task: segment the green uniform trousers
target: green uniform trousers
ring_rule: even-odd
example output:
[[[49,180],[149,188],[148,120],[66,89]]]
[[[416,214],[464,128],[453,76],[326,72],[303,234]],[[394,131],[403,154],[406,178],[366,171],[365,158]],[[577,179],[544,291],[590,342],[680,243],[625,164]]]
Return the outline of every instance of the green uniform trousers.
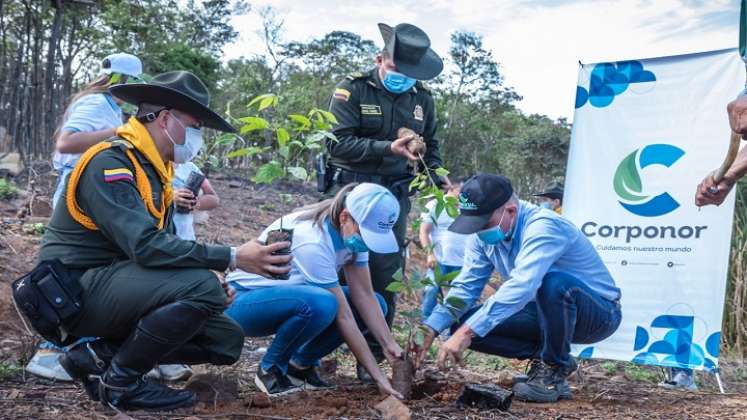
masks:
[[[198,345],[208,353],[210,364],[232,364],[238,360],[244,343],[244,335],[240,326],[223,314],[226,295],[215,274],[208,269],[185,268],[153,269],[145,268],[131,261],[121,261],[111,265],[87,270],[79,280],[83,289],[83,308],[79,320],[68,329],[72,335],[100,337],[115,340],[124,340],[132,333],[141,318],[157,308],[178,301],[182,301],[213,313],[189,342]]]

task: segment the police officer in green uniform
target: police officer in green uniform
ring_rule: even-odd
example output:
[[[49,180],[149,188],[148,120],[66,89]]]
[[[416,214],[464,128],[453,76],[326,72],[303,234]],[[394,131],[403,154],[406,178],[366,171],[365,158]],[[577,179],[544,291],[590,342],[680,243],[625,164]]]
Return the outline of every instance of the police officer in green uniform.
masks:
[[[202,145],[202,126],[229,132],[235,131],[227,122],[208,108],[209,93],[204,84],[191,73],[179,71],[156,76],[150,84],[120,85],[109,89],[114,96],[139,107],[138,114],[118,129],[115,137],[90,149],[83,155],[68,179],[66,189],[54,213],[42,242],[39,261],[59,260],[71,275],[78,278],[83,290],[83,306],[79,318],[63,328],[71,335],[102,337],[98,341],[73,347],[60,361],[71,377],[82,383],[92,398],[122,409],[166,410],[195,404],[195,394],[188,390],[175,390],[143,377],[156,363],[213,364],[231,364],[238,360],[243,344],[243,332],[237,324],[222,314],[235,292],[221,283],[212,271],[238,268],[268,276],[289,272],[288,257],[270,254],[289,243],[264,246],[254,240],[239,247],[208,245],[180,239],[174,231],[171,182],[172,162],[185,162],[194,157]]]
[[[384,296],[388,306],[387,321],[391,327],[395,312],[395,295],[385,290],[395,272],[404,265],[404,252],[407,218],[410,209],[409,184],[413,177],[407,160],[420,160],[406,149],[413,136],[398,137],[399,128],[407,128],[424,138],[426,149],[423,159],[430,169],[442,167],[438,146],[434,101],[429,91],[420,81],[435,78],[443,69],[443,61],[430,47],[430,40],[422,30],[414,25],[403,23],[393,28],[380,22],[379,27],[386,46],[376,58],[376,67],[369,72],[353,74],[338,84],[331,98],[330,109],[337,119],[333,132],[338,140],[327,144],[329,159],[327,172],[331,186],[327,193],[332,195],[343,185],[353,182],[372,182],[388,187],[398,199],[401,210],[394,228],[401,252],[390,254],[370,253],[370,266],[374,290]],[[384,357],[374,340],[368,341],[379,361]],[[359,369],[359,377],[365,377],[364,372]]]

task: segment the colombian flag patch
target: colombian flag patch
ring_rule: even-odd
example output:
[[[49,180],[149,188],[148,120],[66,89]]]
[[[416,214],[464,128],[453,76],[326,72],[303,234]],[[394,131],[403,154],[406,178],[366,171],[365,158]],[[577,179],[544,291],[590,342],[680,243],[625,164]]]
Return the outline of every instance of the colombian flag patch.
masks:
[[[104,181],[108,183],[119,181],[127,181],[132,182],[134,178],[132,173],[129,169],[125,168],[119,168],[115,169],[104,169]]]
[[[351,94],[348,90],[341,88],[336,88],[333,95],[334,99],[342,100],[347,102],[348,101]]]

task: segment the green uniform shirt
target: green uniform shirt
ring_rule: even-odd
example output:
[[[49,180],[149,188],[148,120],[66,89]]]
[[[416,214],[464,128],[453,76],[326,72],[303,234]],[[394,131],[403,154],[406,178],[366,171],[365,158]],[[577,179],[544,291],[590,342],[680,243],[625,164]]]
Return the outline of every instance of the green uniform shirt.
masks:
[[[399,155],[393,155],[391,151],[391,142],[397,138],[397,130],[402,127],[408,127],[423,137],[427,147],[424,159],[429,168],[437,168],[442,166],[436,136],[436,123],[434,101],[429,91],[419,82],[407,92],[397,95],[388,92],[380,83],[377,67],[369,72],[351,75],[338,84],[330,103],[330,112],[334,114],[338,122],[332,131],[339,141],[327,141],[330,165],[356,172],[389,176],[407,175],[410,171],[405,158]]]
[[[158,230],[158,220],[150,214],[139,194],[134,180],[122,179],[106,183],[103,170],[127,168],[134,174],[135,170],[125,151],[127,146],[120,144],[101,152],[91,159],[80,178],[76,196],[80,208],[94,221],[100,230],[89,230],[74,220],[68,210],[65,191],[59,202],[43,237],[39,260],[57,259],[70,268],[84,269],[109,265],[116,261],[131,260],[144,267],[183,268],[189,267],[225,270],[230,262],[230,247],[206,245],[181,239],[176,235],[172,218],[173,206],[167,210],[166,221],[164,230]],[[160,208],[162,187],[156,171],[149,161],[136,150],[132,149],[149,179],[156,208]]]

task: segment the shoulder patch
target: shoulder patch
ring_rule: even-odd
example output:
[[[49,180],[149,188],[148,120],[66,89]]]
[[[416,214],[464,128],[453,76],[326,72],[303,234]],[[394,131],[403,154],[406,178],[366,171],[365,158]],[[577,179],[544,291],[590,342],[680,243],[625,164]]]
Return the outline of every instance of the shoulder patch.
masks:
[[[349,100],[351,93],[349,90],[342,88],[336,88],[333,95],[333,98],[339,100],[347,102]]]
[[[367,76],[367,74],[360,72],[355,72],[345,77],[349,80],[353,80],[363,78]]]
[[[104,182],[110,183],[118,181],[122,181],[133,182],[134,178],[133,173],[129,169],[122,167],[123,168],[108,169],[104,169]]]

